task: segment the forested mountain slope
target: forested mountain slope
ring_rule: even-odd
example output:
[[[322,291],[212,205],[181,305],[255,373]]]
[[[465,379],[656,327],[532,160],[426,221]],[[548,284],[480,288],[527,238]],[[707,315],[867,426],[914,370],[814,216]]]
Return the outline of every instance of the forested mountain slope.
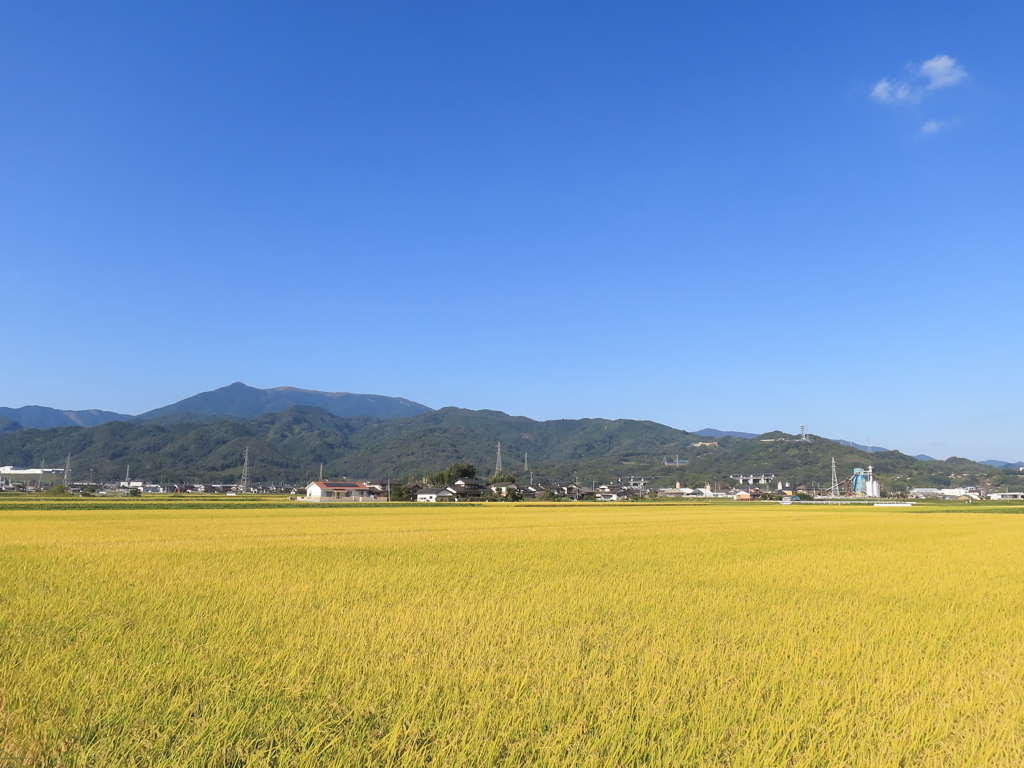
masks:
[[[540,478],[604,482],[631,475],[652,478],[660,485],[731,484],[729,474],[772,471],[790,483],[828,487],[832,457],[836,458],[840,477],[848,477],[855,467],[873,465],[888,489],[918,485],[948,487],[985,481],[1013,486],[1022,482],[1019,472],[990,467],[963,459],[923,462],[895,451],[870,454],[819,437],[803,443],[784,433],[770,433],[751,440],[728,436],[713,440],[649,421],[593,419],[538,421],[497,412],[446,408],[405,418],[341,417],[316,407],[296,405],[282,412],[265,414],[253,419],[224,420],[214,416],[174,414],[149,422],[111,422],[91,428],[24,429],[0,435],[0,464],[60,466],[71,453],[74,477],[82,478],[90,470],[98,481],[123,477],[128,464],[134,477],[171,482],[230,482],[240,477],[243,450],[250,448],[251,475],[256,481],[298,483],[317,476],[322,462],[325,477],[415,480],[455,462],[474,462],[485,476],[494,466],[497,441],[501,441],[504,469],[528,479],[526,464]],[[669,465],[678,455],[685,465]]]
[[[17,431],[23,429],[23,426],[15,420],[5,415],[0,415],[0,434]]]

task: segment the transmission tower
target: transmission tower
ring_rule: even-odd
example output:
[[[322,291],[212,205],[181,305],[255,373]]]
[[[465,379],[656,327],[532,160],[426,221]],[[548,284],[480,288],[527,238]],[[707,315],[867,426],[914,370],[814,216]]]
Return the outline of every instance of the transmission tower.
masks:
[[[528,460],[528,453],[524,453],[524,472],[529,471]]]
[[[239,485],[240,491],[244,493],[248,491],[249,481],[249,464],[248,459],[249,451],[249,447],[247,447],[244,452],[244,461],[241,480]]]
[[[840,495],[840,485],[838,479],[835,458],[832,456],[831,469],[831,486],[829,491],[829,495],[834,497]]]
[[[70,476],[71,456],[70,452],[67,456],[64,471],[64,484],[66,488],[70,488]]]
[[[497,452],[495,470],[495,474],[501,473],[503,469],[502,467],[501,446],[500,440],[497,445]]]

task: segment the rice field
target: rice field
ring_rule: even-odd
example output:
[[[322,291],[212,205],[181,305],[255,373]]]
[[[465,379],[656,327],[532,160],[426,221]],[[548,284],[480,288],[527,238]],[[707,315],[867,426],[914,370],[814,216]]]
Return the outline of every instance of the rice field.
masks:
[[[0,505],[0,765],[63,766],[1020,766],[1024,755],[1024,515],[758,504],[569,504],[415,505],[365,508],[302,504],[201,506],[88,504],[49,508],[28,502]]]

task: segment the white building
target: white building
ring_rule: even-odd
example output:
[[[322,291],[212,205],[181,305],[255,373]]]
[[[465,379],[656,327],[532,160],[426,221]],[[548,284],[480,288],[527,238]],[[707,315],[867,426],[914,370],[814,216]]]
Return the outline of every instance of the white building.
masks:
[[[455,499],[457,494],[445,488],[425,488],[416,493],[416,502],[436,503],[439,499],[443,501]]]
[[[10,465],[0,467],[0,486],[10,486],[19,485],[40,487],[58,484],[63,481],[63,469],[35,468],[18,467]]]
[[[771,483],[778,477],[778,473],[767,472],[761,473],[747,473],[733,474],[728,476],[742,486],[743,482],[752,485],[763,485]]]
[[[376,500],[372,490],[362,483],[349,481],[341,482],[313,481],[307,486],[305,500],[310,501],[361,501]]]

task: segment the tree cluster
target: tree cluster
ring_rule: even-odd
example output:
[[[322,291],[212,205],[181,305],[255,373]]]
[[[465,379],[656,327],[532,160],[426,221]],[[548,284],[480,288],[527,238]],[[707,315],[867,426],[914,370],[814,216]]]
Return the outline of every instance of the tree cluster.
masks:
[[[441,471],[427,476],[427,484],[433,487],[446,487],[452,484],[460,478],[476,478],[477,470],[476,466],[471,463],[456,463]]]

